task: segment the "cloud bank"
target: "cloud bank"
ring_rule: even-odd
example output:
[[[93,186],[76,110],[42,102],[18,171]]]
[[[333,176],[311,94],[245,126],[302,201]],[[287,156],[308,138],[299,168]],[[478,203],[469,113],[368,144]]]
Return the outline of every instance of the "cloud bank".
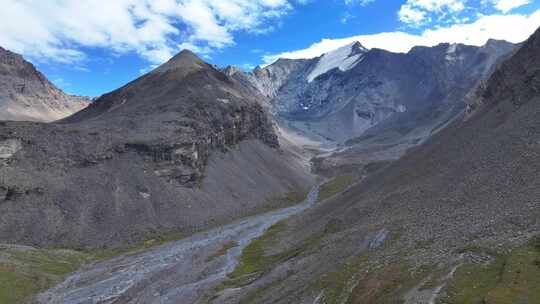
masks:
[[[119,54],[134,52],[154,64],[162,63],[184,47],[189,47],[203,53],[229,46],[234,44],[234,33],[240,31],[258,34],[272,30],[272,22],[289,12],[293,8],[289,0],[103,0],[4,0],[0,12],[0,45],[34,59],[69,63],[85,59],[85,54],[80,48],[105,48]]]

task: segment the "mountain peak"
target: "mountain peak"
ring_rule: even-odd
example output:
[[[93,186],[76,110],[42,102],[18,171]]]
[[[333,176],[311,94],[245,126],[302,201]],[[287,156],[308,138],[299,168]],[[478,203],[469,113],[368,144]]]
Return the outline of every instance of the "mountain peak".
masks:
[[[351,69],[363,59],[367,50],[360,42],[356,41],[324,54],[318,59],[318,63],[308,76],[308,82],[312,81],[319,76],[333,69],[337,68],[342,71],[346,71]]]
[[[185,49],[181,51],[171,59],[175,60],[175,59],[177,60],[183,58],[183,59],[196,60],[200,60],[198,56],[193,52],[187,49]]]
[[[231,65],[228,66],[221,71],[226,74],[228,76],[232,76],[238,73],[243,73],[243,70],[241,68]]]
[[[157,68],[153,71],[156,72],[161,73],[173,70],[182,70],[186,72],[186,74],[193,71],[202,69],[206,65],[204,61],[199,58],[196,54],[189,50],[184,49],[168,61]]]
[[[359,41],[355,41],[357,42],[352,43],[351,49],[353,50],[353,53],[363,53],[368,51],[368,49],[362,45]]]
[[[512,47],[515,45],[505,40],[492,39],[488,39],[486,43],[483,47],[485,48],[494,47]]]

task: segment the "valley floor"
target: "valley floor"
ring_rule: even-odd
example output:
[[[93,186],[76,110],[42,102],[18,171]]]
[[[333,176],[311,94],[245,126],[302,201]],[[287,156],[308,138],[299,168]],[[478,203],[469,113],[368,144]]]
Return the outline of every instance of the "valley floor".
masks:
[[[307,209],[317,201],[319,190],[316,186],[310,192],[304,202],[295,206],[258,215],[181,240],[164,245],[136,254],[122,256],[88,265],[81,270],[70,276],[63,282],[54,288],[37,296],[37,303],[63,303],[67,304],[102,303],[194,303],[212,295],[215,288],[227,278],[227,274],[231,273],[239,264],[239,259],[245,247],[278,222]]]

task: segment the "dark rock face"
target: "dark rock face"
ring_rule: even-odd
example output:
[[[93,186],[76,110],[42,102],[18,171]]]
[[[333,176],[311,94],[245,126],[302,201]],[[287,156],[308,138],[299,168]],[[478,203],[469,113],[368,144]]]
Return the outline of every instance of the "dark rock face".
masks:
[[[184,51],[161,67],[118,90],[103,96],[85,110],[65,119],[60,123],[82,125],[86,128],[96,130],[106,128],[107,133],[120,134],[123,138],[114,139],[115,152],[133,151],[154,163],[156,172],[170,181],[175,180],[184,185],[192,185],[200,179],[211,151],[227,149],[246,139],[257,139],[273,148],[279,148],[279,144],[271,123],[263,109],[244,88],[196,57],[192,52]]]
[[[267,114],[248,89],[202,61],[186,50],[150,73],[115,91],[101,97],[87,108],[55,124],[4,122],[0,128],[0,238],[3,242],[39,245],[88,246],[114,245],[127,241],[135,241],[156,233],[177,230],[188,232],[256,212],[260,208],[269,207],[273,199],[291,192],[308,188],[312,181],[305,168],[286,152],[279,150],[279,144]]]
[[[357,43],[310,60],[281,60],[263,69],[257,69],[248,75],[242,76],[264,95],[271,99],[273,111],[282,123],[311,138],[341,142],[369,133],[380,133],[382,129],[412,136],[414,141],[425,137],[439,125],[448,121],[464,108],[464,98],[478,82],[487,78],[498,63],[515,49],[515,45],[501,41],[490,40],[484,47],[477,47],[455,44],[443,44],[433,47],[416,47],[406,54],[397,54],[378,49],[366,50]]]
[[[67,95],[57,88],[51,83],[30,63],[23,59],[23,57],[0,47],[0,120],[11,120],[52,121],[60,119],[82,109],[88,105],[89,101],[87,98]]]
[[[540,66],[540,59],[537,53],[540,48],[540,34],[537,32],[526,42],[512,58],[504,62],[499,69],[494,72],[487,83],[483,84],[479,89],[475,97],[468,106],[468,114],[470,115],[482,109],[484,105],[488,108],[496,106],[500,101],[507,100],[511,100],[512,104],[517,107],[533,99],[540,94],[540,70],[534,67]]]

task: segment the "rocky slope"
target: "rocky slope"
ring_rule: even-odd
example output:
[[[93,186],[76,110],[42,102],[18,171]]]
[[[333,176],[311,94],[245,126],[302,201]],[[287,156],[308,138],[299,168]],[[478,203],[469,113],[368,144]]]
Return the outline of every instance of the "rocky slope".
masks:
[[[306,60],[294,60],[282,59],[264,68],[258,68],[249,74],[235,73],[237,79],[241,79],[269,98],[274,113],[281,126],[318,141],[340,143],[365,135],[372,137],[375,133],[380,139],[391,137],[394,143],[405,137],[410,142],[424,139],[433,131],[450,120],[464,108],[464,98],[479,82],[487,78],[499,62],[515,51],[515,45],[503,41],[489,40],[484,47],[476,47],[459,44],[443,44],[433,47],[416,47],[406,54],[399,54],[377,49],[367,50],[359,43],[351,44],[317,58]]]
[[[0,120],[33,121],[49,122],[63,118],[72,114],[86,107],[90,103],[87,98],[68,95],[57,88],[42,74],[30,63],[26,61],[23,57],[0,47]]]
[[[214,303],[535,303],[540,300],[538,287],[540,248],[538,241],[523,245],[540,233],[539,179],[540,165],[540,29],[525,44],[490,77],[467,119],[463,115],[419,146],[394,163],[322,202],[301,216],[280,225],[280,229],[267,236],[256,254],[269,264],[258,266],[247,281],[230,281],[231,288],[217,293]],[[255,257],[249,256],[244,263],[250,263]],[[442,54],[446,52],[447,46],[440,46]],[[426,51],[418,48],[413,53]]]
[[[176,231],[188,233],[268,208],[286,205],[299,198],[311,185],[312,181],[304,161],[280,149],[278,139],[264,109],[244,86],[204,62],[188,51],[183,51],[164,65],[119,89],[101,97],[85,109],[55,124],[41,124],[22,122],[3,122],[0,128],[0,236],[1,242],[44,246],[89,247],[118,245],[124,242],[136,241],[165,232]]]

